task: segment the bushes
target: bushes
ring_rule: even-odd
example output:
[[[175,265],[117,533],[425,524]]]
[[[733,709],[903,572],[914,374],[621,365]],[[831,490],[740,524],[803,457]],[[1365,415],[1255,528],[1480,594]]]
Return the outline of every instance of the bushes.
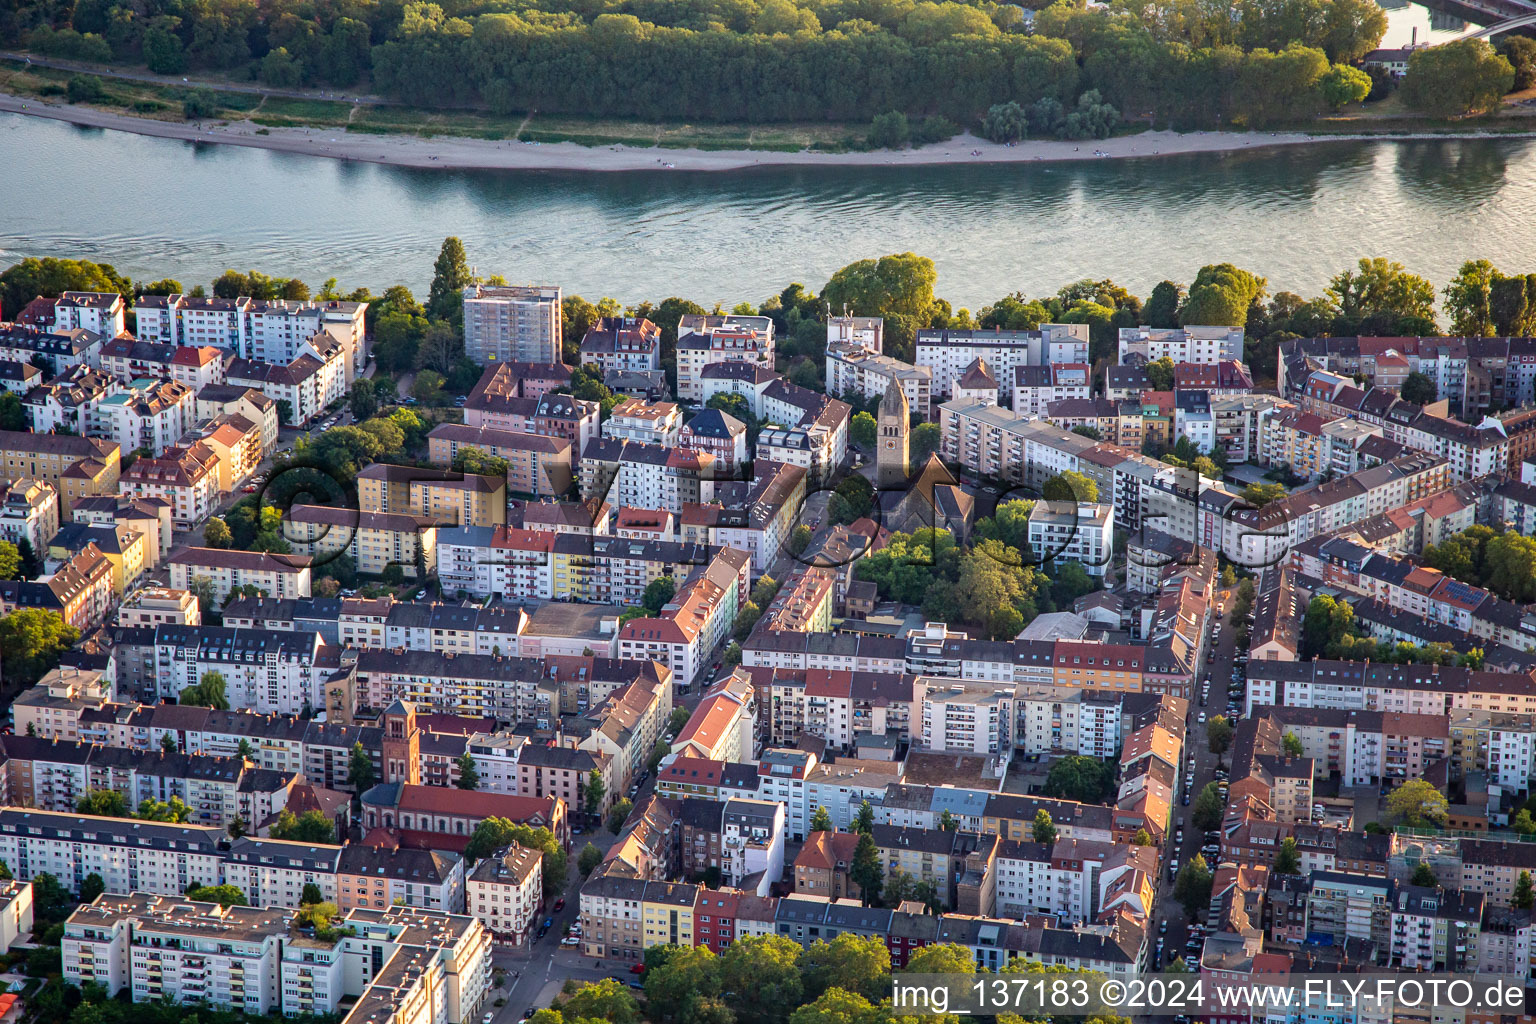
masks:
[[[105,64],[113,59],[112,49],[105,39],[95,33],[81,33],[69,27],[57,31],[45,26],[33,31],[27,38],[29,48],[46,56]]]
[[[999,143],[1008,143],[1022,140],[1027,134],[1030,127],[1030,120],[1024,108],[1016,100],[991,106],[982,121],[982,134],[991,141]]]
[[[208,118],[216,116],[220,109],[218,99],[215,93],[207,89],[195,89],[183,100],[183,115],[188,120],[195,120]]]
[[[1485,39],[1465,39],[1416,51],[1410,57],[1408,71],[1402,86],[1403,102],[1411,108],[1437,117],[1449,117],[1480,113],[1491,109],[1514,87],[1515,71],[1509,60],[1495,52]]]
[[[867,141],[872,148],[899,149],[906,145],[910,137],[910,128],[906,115],[895,111],[878,115],[873,119]]]
[[[98,76],[78,74],[69,79],[66,90],[66,94],[70,103],[90,102],[102,99],[105,94],[102,81]]]

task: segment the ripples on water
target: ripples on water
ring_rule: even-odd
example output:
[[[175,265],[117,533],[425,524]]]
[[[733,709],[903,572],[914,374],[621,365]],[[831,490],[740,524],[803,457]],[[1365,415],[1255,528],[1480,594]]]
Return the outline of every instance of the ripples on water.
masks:
[[[0,207],[0,259],[31,255],[75,256],[107,261],[136,278],[174,276],[190,286],[231,267],[381,289],[399,281],[424,291],[439,242],[448,233],[462,236],[479,273],[559,283],[569,292],[635,301],[679,294],[707,303],[759,300],[794,279],[818,288],[836,267],[863,257],[913,249],[936,259],[941,295],[973,309],[1015,289],[1038,295],[1083,276],[1111,276],[1144,296],[1163,277],[1187,281],[1201,264],[1229,260],[1268,276],[1271,287],[1316,294],[1331,275],[1364,255],[1387,255],[1443,285],[1462,260],[1485,255],[1512,271],[1536,268],[1536,143],[1521,141],[1332,144],[1138,160],[929,168],[782,168],[715,174],[668,171],[615,174],[414,171],[229,147],[152,139],[0,114],[7,197],[28,197]]]

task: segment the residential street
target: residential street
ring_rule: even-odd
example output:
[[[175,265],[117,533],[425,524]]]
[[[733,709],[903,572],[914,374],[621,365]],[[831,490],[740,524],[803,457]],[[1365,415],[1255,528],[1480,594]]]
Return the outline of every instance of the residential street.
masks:
[[[1189,862],[1200,850],[1205,841],[1203,832],[1193,826],[1191,819],[1194,798],[1214,777],[1218,759],[1209,750],[1202,713],[1206,721],[1217,715],[1227,715],[1227,694],[1236,652],[1234,641],[1236,632],[1227,620],[1227,614],[1235,595],[1235,587],[1220,590],[1218,611],[1221,624],[1220,640],[1214,640],[1206,672],[1211,682],[1207,706],[1201,707],[1198,688],[1189,711],[1185,764],[1180,769],[1182,786],[1191,752],[1195,757],[1194,784],[1180,791],[1189,793],[1190,805],[1184,805],[1181,797],[1174,809],[1174,835],[1182,824],[1184,836],[1181,843],[1170,840],[1170,853],[1165,853],[1161,865],[1155,920],[1158,926],[1167,921],[1163,955],[1158,967],[1186,954],[1186,945],[1190,932],[1184,909],[1173,896],[1173,878],[1169,875],[1170,856],[1176,856],[1181,866]],[[1217,865],[1216,858],[1206,857],[1213,873]]]

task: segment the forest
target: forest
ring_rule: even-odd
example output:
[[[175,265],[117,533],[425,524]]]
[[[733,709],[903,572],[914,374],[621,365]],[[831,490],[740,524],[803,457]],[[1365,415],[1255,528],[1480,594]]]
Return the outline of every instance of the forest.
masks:
[[[1386,18],[1372,0],[1111,1],[1107,9],[1087,10],[1067,0],[1034,11],[986,0],[448,0],[439,3],[344,0],[0,0],[0,42],[54,56],[146,66],[157,73],[218,72],[282,87],[313,86],[373,92],[410,105],[714,122],[865,121],[894,114],[974,126],[995,106],[1077,111],[1085,94],[1123,117],[1180,128],[1238,125],[1252,127],[1302,120],[1366,95],[1370,82],[1350,64],[1379,44]],[[1502,82],[1509,63],[1496,58],[1490,86],[1466,102],[1483,104]],[[1038,117],[1018,127],[1039,131]]]

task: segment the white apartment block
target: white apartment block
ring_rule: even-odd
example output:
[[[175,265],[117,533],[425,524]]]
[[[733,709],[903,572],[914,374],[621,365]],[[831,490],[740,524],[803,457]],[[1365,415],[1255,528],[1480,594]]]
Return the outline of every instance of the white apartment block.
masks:
[[[1034,558],[1039,561],[1078,562],[1090,576],[1104,577],[1113,553],[1113,506],[1108,504],[1042,500],[1035,503],[1028,520],[1028,537]]]
[[[932,408],[933,384],[933,369],[929,366],[916,366],[881,354],[878,349],[871,350],[856,344],[829,344],[826,353],[825,380],[827,394],[837,396],[856,394],[865,399],[879,398],[885,394],[893,380],[899,382],[911,410],[927,418]],[[833,329],[829,324],[829,335]]]
[[[1071,399],[1087,399],[1092,397],[1091,367],[1085,363],[1025,365],[1016,367],[1012,379],[1012,409],[1018,415],[1046,418],[1049,403]],[[1006,389],[1007,381],[999,381]]]
[[[706,399],[701,372],[708,366],[726,362],[742,362],[772,371],[775,364],[774,322],[768,317],[745,315],[703,315],[687,314],[680,318],[676,348],[677,368],[677,397],[684,402],[702,404]]]
[[[1013,747],[1012,731],[1014,715],[1012,689],[972,686],[946,681],[924,679],[917,684],[922,688],[920,712],[912,722],[913,738],[926,750],[937,753],[961,753],[986,757],[1010,757]]]
[[[851,345],[872,353],[879,354],[883,351],[883,317],[842,316],[829,316],[827,320],[827,343],[829,347],[833,345]]]
[[[281,424],[300,426],[308,424],[320,416],[328,405],[345,397],[349,365],[345,346],[327,334],[320,334],[304,342],[298,355],[288,363],[275,363],[241,358],[232,360],[226,370],[226,384],[259,390],[275,403],[286,403],[288,412]]]
[[[109,892],[73,913],[64,927],[63,974],[71,983],[96,982],[115,995],[127,991],[134,1002],[201,1002],[254,1015],[319,1015],[339,1013],[345,997],[355,997],[349,1016],[377,1024],[467,1024],[487,1001],[491,986],[490,941],[484,927],[472,918],[397,907],[379,911],[355,908],[331,923],[340,935],[305,934],[289,912],[191,901],[137,891],[125,895]]]
[[[135,300],[136,332],[139,340],[179,346],[213,346],[233,353],[240,358],[287,364],[299,355],[305,342],[317,335],[326,332],[346,346],[350,375],[363,371],[366,361],[364,326],[367,303],[338,300],[260,300],[249,298],[194,297],[180,294],[165,296],[140,296]]]
[[[1103,759],[1118,757],[1122,746],[1121,694],[1100,695],[1090,691],[1059,691],[1055,688],[1042,690],[1020,687],[1015,696],[1015,745],[1025,753],[1045,753],[1060,751]]]
[[[194,425],[196,402],[193,387],[171,380],[138,379],[132,382],[126,390],[104,399],[97,409],[100,428],[97,435],[116,442],[127,453],[144,450],[157,457],[171,447]]]
[[[155,693],[149,699],[178,697],[183,689],[199,684],[206,673],[214,670],[225,677],[229,705],[260,713],[295,715],[326,707],[324,683],[339,665],[326,664],[320,634],[314,632],[247,629],[228,627],[161,625],[155,630]]]
[[[933,396],[941,401],[953,397],[954,383],[977,358],[982,359],[1000,382],[1012,382],[1015,368],[1022,365],[1089,364],[1089,326],[1081,324],[1042,324],[1038,330],[919,330],[916,341],[916,365],[931,369]]]
[[[1125,364],[1131,356],[1138,356],[1150,363],[1168,356],[1176,364],[1180,362],[1213,365],[1225,360],[1244,362],[1244,329],[1240,327],[1188,325],[1182,328],[1156,328],[1145,326],[1119,329],[1118,363]]]
[[[311,560],[308,556],[194,547],[186,547],[172,553],[168,560],[170,571],[170,584],[173,588],[190,590],[194,581],[206,579],[212,584],[215,600],[221,606],[235,586],[253,585],[270,598],[307,598],[311,596]]]
[[[121,295],[115,292],[106,293],[67,291],[59,296],[54,305],[55,320],[54,329],[60,331],[79,329],[91,331],[107,339],[113,338],[125,331],[125,303]]]
[[[491,286],[469,285],[463,291],[464,339],[466,356],[483,365],[501,362],[519,362],[549,364],[562,363],[562,295],[559,286]]]
[[[16,545],[23,541],[27,542],[35,553],[42,554],[60,526],[58,492],[54,485],[44,480],[30,477],[0,478],[0,539]]]
[[[667,447],[677,447],[683,423],[681,412],[674,402],[649,402],[636,398],[629,398],[622,401],[612,409],[609,419],[602,424],[601,433],[606,438],[629,440]]]

